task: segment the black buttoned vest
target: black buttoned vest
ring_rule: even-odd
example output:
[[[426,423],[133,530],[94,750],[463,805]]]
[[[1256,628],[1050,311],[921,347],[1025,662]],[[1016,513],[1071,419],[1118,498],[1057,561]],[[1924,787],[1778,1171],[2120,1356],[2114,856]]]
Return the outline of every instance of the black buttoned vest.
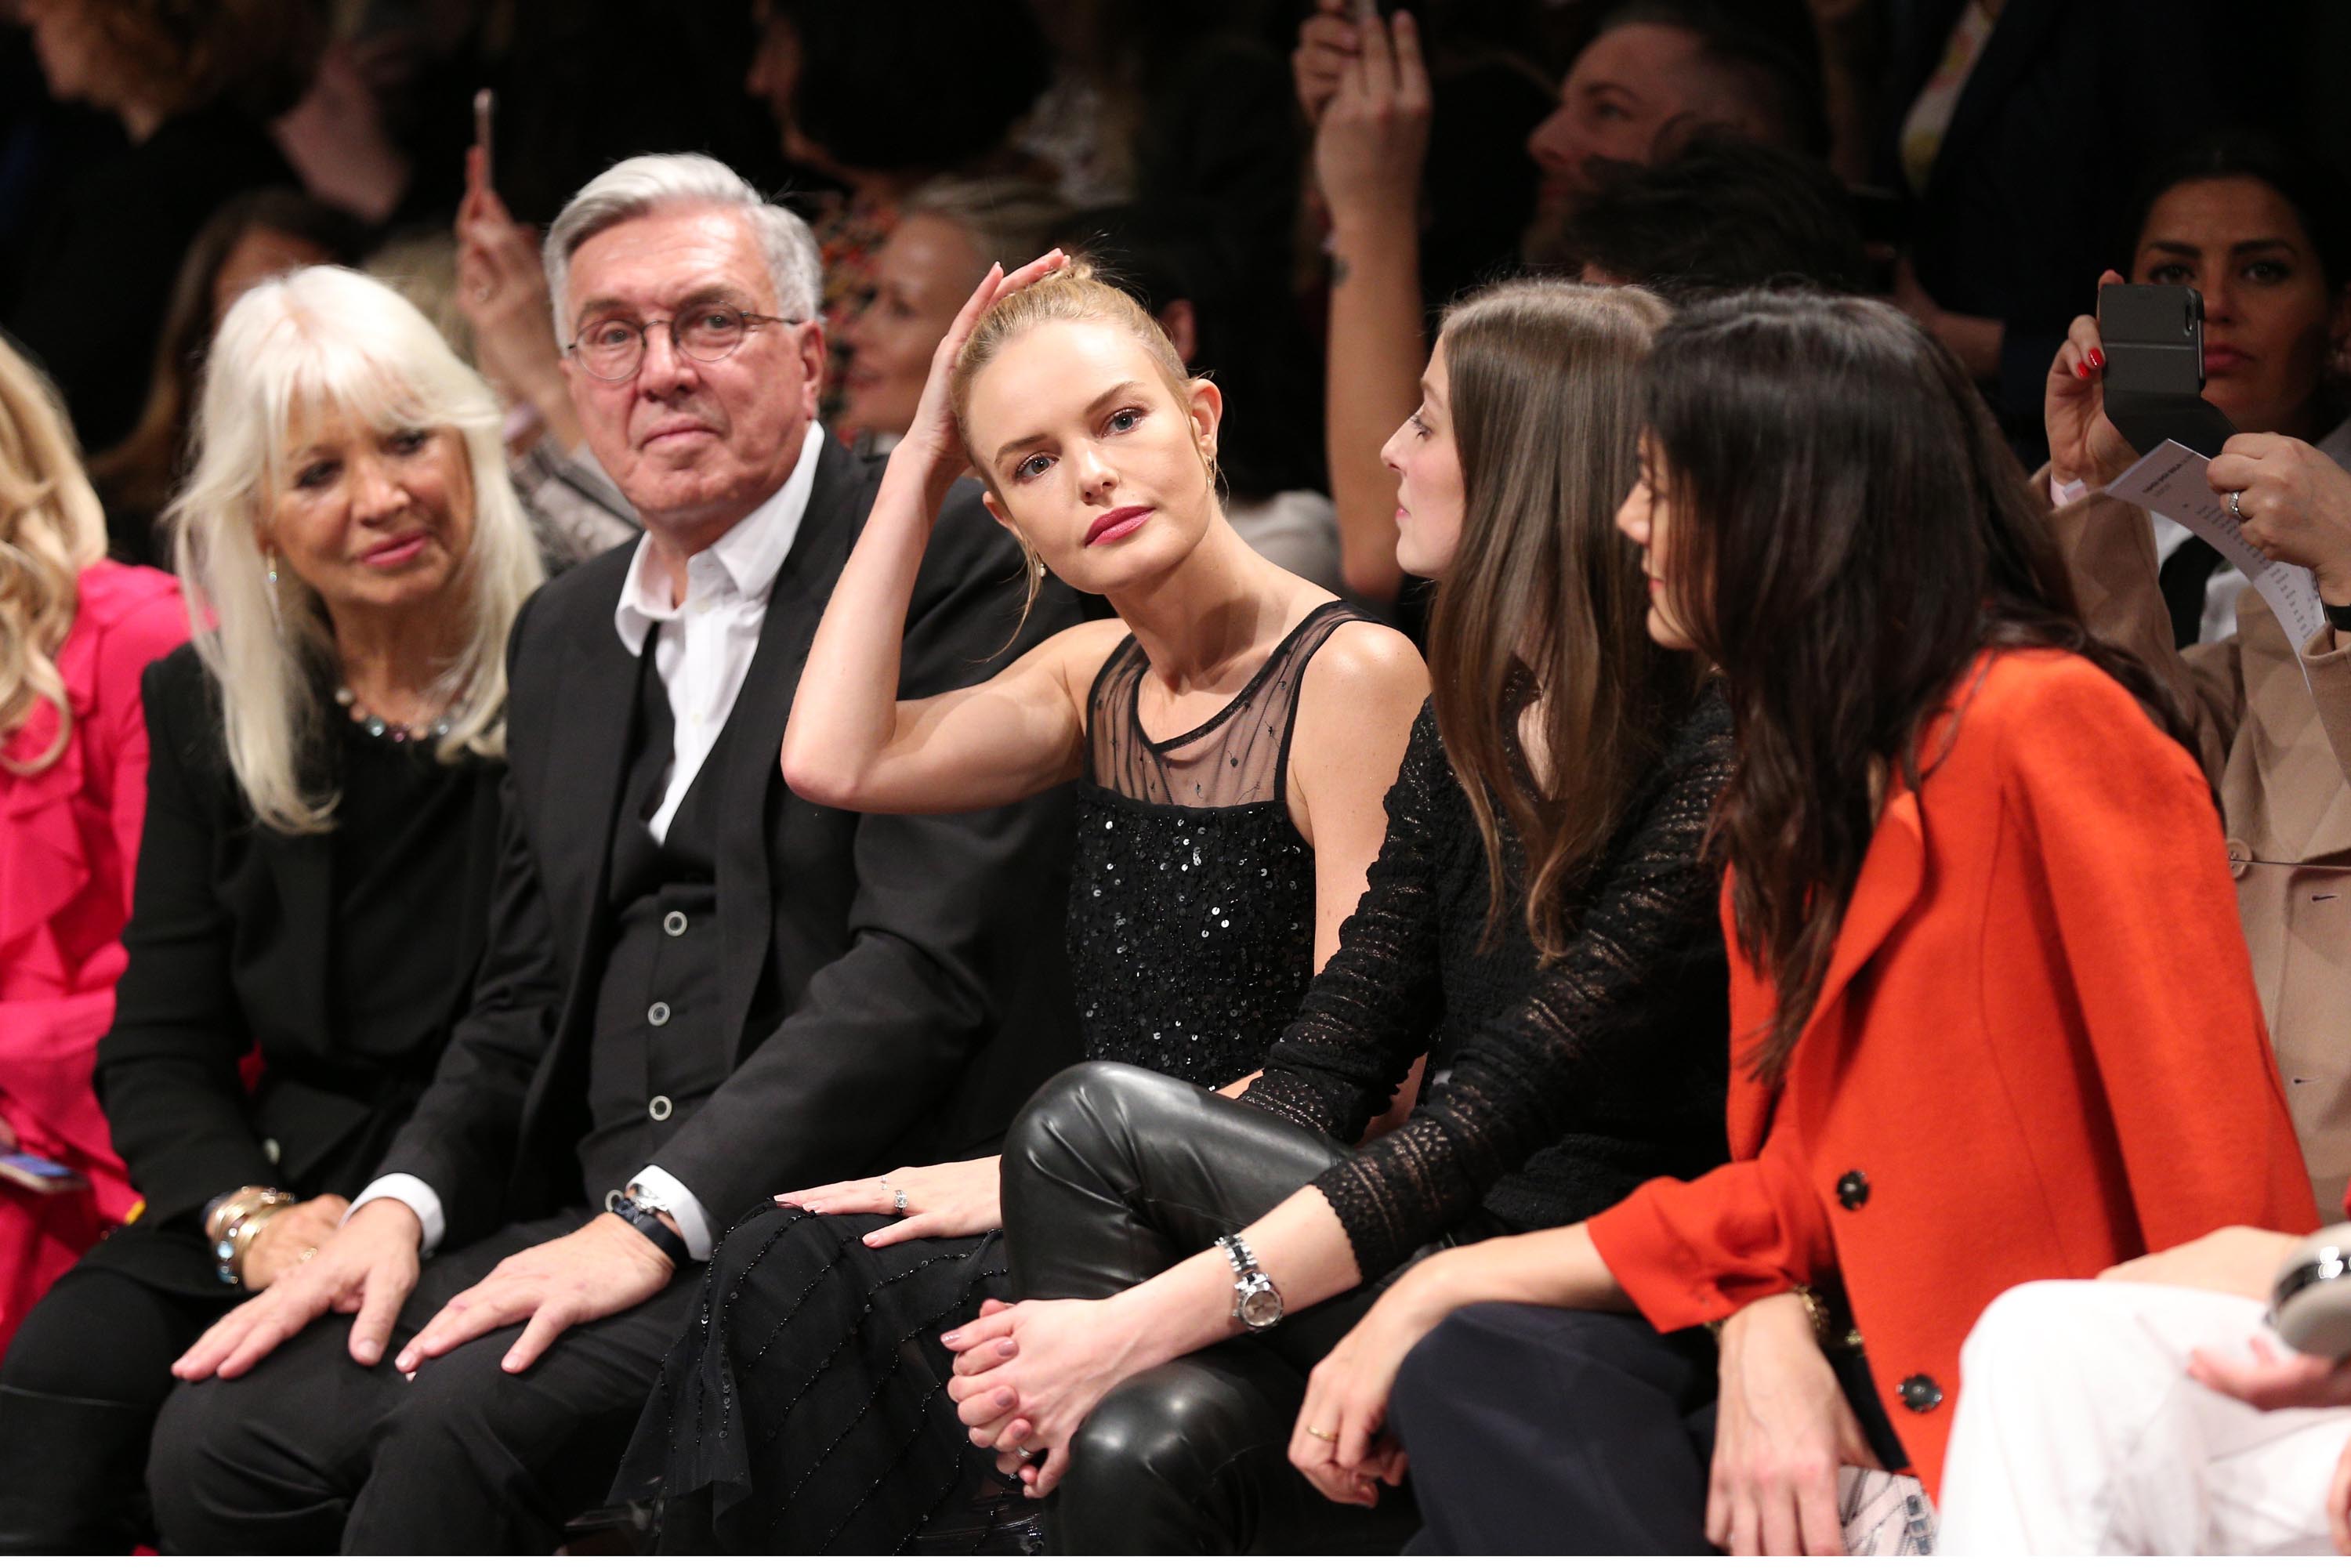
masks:
[[[716,859],[719,792],[737,727],[732,712],[659,842],[647,828],[663,798],[674,755],[674,719],[655,661],[658,632],[648,636],[641,664],[629,768],[613,822],[607,897],[612,937],[599,982],[589,1082],[590,1131],[578,1145],[587,1200],[600,1205],[653,1158],[663,1141],[726,1079],[735,1063],[722,1029]]]

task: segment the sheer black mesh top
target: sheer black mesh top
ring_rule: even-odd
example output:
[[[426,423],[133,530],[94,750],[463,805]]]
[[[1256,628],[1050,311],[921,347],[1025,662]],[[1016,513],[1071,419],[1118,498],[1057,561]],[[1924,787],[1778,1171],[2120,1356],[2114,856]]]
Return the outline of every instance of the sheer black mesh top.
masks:
[[[1386,1106],[1416,1056],[1428,1053],[1428,1078],[1408,1120],[1315,1178],[1345,1228],[1364,1278],[1378,1279],[1456,1226],[1517,1232],[1575,1223],[1614,1203],[1652,1176],[1698,1176],[1727,1158],[1723,1107],[1729,1071],[1728,974],[1718,910],[1721,869],[1707,851],[1708,822],[1734,761],[1731,716],[1717,682],[1684,719],[1598,862],[1564,896],[1573,922],[1567,950],[1549,965],[1539,963],[1521,918],[1524,863],[1506,823],[1504,928],[1487,940],[1488,874],[1483,842],[1429,708],[1425,706],[1386,805],[1386,833],[1362,902],[1342,928],[1340,945],[1243,1098],[1352,1144]]]
[[[1335,600],[1307,613],[1222,712],[1181,736],[1155,741],[1144,731],[1136,706],[1148,662],[1133,636],[1122,643],[1100,672],[1090,695],[1087,776],[1078,784],[1079,820],[1069,925],[1073,978],[1089,1059],[1127,1061],[1212,1087],[1259,1068],[1311,980],[1315,905],[1314,856],[1291,822],[1284,780],[1300,688],[1308,663],[1337,627],[1360,616]]]

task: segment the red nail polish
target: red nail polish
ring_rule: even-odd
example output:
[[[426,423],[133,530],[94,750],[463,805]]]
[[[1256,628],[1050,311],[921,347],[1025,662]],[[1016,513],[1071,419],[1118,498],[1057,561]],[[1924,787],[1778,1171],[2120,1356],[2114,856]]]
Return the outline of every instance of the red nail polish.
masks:
[[[2102,369],[2105,361],[2102,350],[2094,347],[2088,352],[2088,359],[2090,363],[2094,368]]]
[[[2085,362],[2077,364],[2075,372],[2077,379],[2088,380],[2092,372],[2088,364]]]

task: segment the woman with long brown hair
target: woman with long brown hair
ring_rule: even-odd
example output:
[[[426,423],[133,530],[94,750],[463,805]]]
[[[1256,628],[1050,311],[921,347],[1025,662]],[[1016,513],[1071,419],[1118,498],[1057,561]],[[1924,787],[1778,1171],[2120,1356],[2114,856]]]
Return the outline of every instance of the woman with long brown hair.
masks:
[[[1048,1530],[1063,1551],[1289,1551],[1393,1544],[1411,1524],[1406,1510],[1359,1517],[1318,1500],[1281,1455],[1308,1367],[1419,1249],[1581,1219],[1658,1174],[1694,1175],[1720,1157],[1724,969],[1704,827],[1729,768],[1729,716],[1691,657],[1650,643],[1635,554],[1610,524],[1634,465],[1638,367],[1667,310],[1645,291],[1520,282],[1482,292],[1449,312],[1423,382],[1423,402],[1384,453],[1399,477],[1400,564],[1440,581],[1432,635],[1433,689],[1387,802],[1387,836],[1340,946],[1238,1103],[1134,1067],[1087,1063],[1048,1083],[1008,1135],[1002,1186],[1015,1303],[954,1332],[960,1417],[1021,1472],[1030,1496],[1059,1492]],[[1428,1082],[1402,1126],[1354,1146],[1423,1052]],[[1342,1500],[1372,1501],[1368,1480]]]
[[[4,339],[0,339],[0,1155],[24,1155],[43,1164],[14,1166],[0,1182],[0,1354],[43,1291],[137,1203],[90,1084],[97,1044],[111,1019],[143,815],[148,753],[140,678],[147,664],[188,640],[189,622],[178,587],[163,572],[107,561],[102,510],[80,465],[57,395]]]
[[[1938,1487],[1962,1336],[1986,1301],[2020,1280],[2082,1274],[2233,1222],[2305,1229],[2314,1215],[2233,909],[2218,820],[2179,709],[2138,661],[2085,631],[2042,512],[1958,361],[1884,303],[1750,293],[1692,308],[1661,335],[1649,364],[1642,471],[1618,517],[1652,578],[1651,633],[1716,664],[1739,722],[1738,763],[1715,821],[1729,865],[1722,923],[1731,951],[1729,1163],[1693,1181],[1656,1180],[1585,1224],[1456,1249],[1416,1268],[1316,1371],[1291,1451],[1312,1463],[1309,1427],[1334,1434],[1342,1475],[1410,1465],[1433,1550],[1840,1551],[1839,1466],[1914,1470],[1928,1495]]]

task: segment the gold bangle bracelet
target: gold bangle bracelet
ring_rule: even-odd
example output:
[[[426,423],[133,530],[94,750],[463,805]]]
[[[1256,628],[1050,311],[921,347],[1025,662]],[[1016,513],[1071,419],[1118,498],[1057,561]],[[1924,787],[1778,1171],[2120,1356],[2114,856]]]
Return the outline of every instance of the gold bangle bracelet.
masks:
[[[1825,1347],[1836,1342],[1833,1315],[1825,1298],[1808,1285],[1796,1285],[1784,1293],[1794,1296],[1802,1305],[1816,1342]],[[1728,1321],[1728,1317],[1708,1322],[1704,1325],[1719,1343]],[[1846,1336],[1848,1341],[1858,1345],[1858,1330]]]

